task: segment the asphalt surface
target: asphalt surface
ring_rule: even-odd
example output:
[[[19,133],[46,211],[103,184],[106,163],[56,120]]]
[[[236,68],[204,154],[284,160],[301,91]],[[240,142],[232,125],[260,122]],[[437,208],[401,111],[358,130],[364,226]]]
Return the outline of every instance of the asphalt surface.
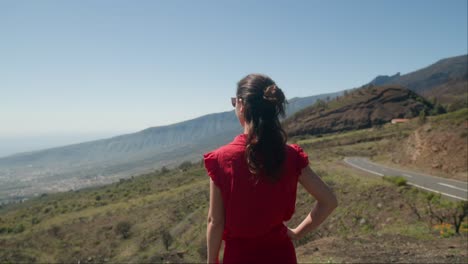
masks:
[[[437,177],[421,173],[398,169],[371,162],[369,159],[360,157],[348,157],[343,160],[344,162],[351,166],[356,168],[378,176],[401,176],[407,179],[407,183],[421,189],[433,192],[440,193],[444,196],[457,201],[461,200],[468,201],[468,183],[460,181]]]

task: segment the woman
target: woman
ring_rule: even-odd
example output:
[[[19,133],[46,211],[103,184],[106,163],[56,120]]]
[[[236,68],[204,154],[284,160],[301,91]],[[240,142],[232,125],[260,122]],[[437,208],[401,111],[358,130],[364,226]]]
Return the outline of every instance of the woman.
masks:
[[[236,97],[231,100],[240,123],[244,129],[244,133],[236,136],[232,142],[204,155],[204,163],[210,179],[210,204],[208,216],[207,235],[208,263],[219,263],[219,252],[222,239],[225,243],[223,263],[297,263],[294,246],[291,240],[298,239],[319,226],[337,205],[336,198],[327,186],[308,166],[308,155],[297,145],[286,145],[286,135],[280,124],[279,117],[285,115],[285,97],[281,89],[277,87],[274,81],[267,76],[259,74],[250,74],[238,82]],[[305,188],[317,201],[316,205],[299,226],[293,229],[287,228],[283,222],[289,220],[294,213],[297,187],[297,182],[301,183]]]

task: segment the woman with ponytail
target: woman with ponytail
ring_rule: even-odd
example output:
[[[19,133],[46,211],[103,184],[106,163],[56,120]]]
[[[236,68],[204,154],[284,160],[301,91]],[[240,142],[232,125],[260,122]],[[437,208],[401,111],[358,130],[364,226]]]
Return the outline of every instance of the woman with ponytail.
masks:
[[[207,236],[208,263],[219,263],[219,255],[221,240],[225,240],[223,263],[297,263],[293,240],[298,239],[318,227],[337,206],[336,198],[328,187],[310,168],[307,154],[296,144],[287,144],[287,136],[281,126],[279,117],[284,117],[286,100],[283,92],[270,77],[260,74],[251,74],[238,81],[236,96],[231,101],[244,132],[234,138],[232,142],[204,155],[204,163],[210,179],[210,203],[208,215]],[[296,193],[298,181],[316,199],[317,203],[301,223],[294,229],[287,228],[283,222],[290,220],[295,210]]]

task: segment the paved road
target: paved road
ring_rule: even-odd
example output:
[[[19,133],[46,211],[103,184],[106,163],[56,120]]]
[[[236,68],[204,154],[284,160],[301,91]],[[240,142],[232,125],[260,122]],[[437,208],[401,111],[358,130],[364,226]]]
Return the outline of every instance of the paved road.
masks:
[[[348,157],[343,160],[349,165],[359,169],[373,174],[379,176],[401,176],[407,178],[407,183],[416,187],[429,191],[440,193],[444,196],[451,198],[453,200],[461,200],[468,201],[468,183],[460,181],[437,177],[432,176],[425,174],[403,170],[382,165],[371,162],[369,159],[360,157]]]

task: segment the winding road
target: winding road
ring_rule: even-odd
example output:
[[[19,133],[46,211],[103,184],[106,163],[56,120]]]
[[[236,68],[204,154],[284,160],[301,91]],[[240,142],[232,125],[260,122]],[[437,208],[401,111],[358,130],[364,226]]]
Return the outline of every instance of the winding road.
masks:
[[[459,200],[468,201],[468,183],[460,181],[449,179],[432,176],[425,174],[403,170],[386,166],[372,162],[369,159],[360,157],[345,157],[344,162],[351,166],[356,168],[378,176],[401,176],[406,178],[407,184],[429,191],[439,193],[453,200]]]

